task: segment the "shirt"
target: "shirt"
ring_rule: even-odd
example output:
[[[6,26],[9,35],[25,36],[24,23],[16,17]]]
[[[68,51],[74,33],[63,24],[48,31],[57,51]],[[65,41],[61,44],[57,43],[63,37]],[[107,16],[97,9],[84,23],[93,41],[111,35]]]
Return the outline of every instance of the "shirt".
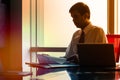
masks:
[[[85,35],[85,39],[84,43],[87,44],[103,43],[107,43],[108,42],[107,39],[106,34],[105,36],[104,30],[100,27],[95,26],[90,23],[84,28],[83,32],[84,30]],[[75,55],[78,56],[76,53],[77,53],[77,45],[79,42],[80,37],[82,32],[81,28],[80,30],[78,30],[73,34],[71,42],[69,45],[66,50],[66,54],[65,57],[68,58],[69,58]]]

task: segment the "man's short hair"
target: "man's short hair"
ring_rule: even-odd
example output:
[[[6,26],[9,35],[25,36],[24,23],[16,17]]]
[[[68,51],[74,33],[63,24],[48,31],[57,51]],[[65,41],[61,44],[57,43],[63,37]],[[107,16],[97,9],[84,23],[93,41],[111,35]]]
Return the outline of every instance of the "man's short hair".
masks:
[[[79,2],[75,4],[70,8],[69,12],[71,13],[73,11],[78,11],[81,15],[85,15],[83,14],[88,13],[88,19],[90,19],[90,10],[88,6],[82,2]]]

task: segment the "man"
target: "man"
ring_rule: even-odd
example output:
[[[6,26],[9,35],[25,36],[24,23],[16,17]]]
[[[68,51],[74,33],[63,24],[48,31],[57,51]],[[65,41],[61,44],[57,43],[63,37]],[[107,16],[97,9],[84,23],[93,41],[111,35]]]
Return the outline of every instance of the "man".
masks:
[[[75,4],[70,8],[69,13],[70,11],[70,13],[74,23],[77,28],[81,28],[79,30],[74,33],[72,38],[71,42],[66,51],[66,53],[65,57],[66,57],[68,61],[77,62],[78,58],[78,55],[76,54],[77,52],[77,44],[82,42],[79,41],[81,40],[79,39],[82,39],[82,35],[84,32],[84,42],[81,43],[85,43],[87,44],[91,43],[93,44],[96,43],[107,43],[107,39],[105,34],[102,28],[92,25],[92,23],[90,21],[90,10],[88,6],[82,2],[79,2]]]
[[[73,19],[73,21],[77,28],[81,28],[79,30],[74,33],[70,44],[67,49],[66,52],[65,58],[59,58],[58,62],[59,60],[60,62],[60,60],[66,63],[72,62],[73,63],[78,63],[79,59],[78,60],[77,49],[77,44],[80,43],[82,38],[83,38],[81,34],[83,33],[81,32],[84,32],[85,38],[84,37],[84,42],[82,42],[87,44],[92,43],[107,43],[107,39],[105,34],[102,28],[92,25],[90,21],[90,12],[89,7],[85,4],[81,2],[79,2],[77,3],[71,7],[69,11],[71,15],[71,16]],[[57,58],[56,61],[54,58],[47,55],[39,55],[41,58],[39,58],[37,58],[41,60],[42,57],[43,64],[44,63],[46,63],[46,62],[43,62],[45,61],[47,61],[48,64],[49,63],[53,62],[52,63],[54,62],[55,63],[57,62]],[[46,60],[44,59],[48,59],[50,60]],[[67,58],[67,62],[66,60]]]

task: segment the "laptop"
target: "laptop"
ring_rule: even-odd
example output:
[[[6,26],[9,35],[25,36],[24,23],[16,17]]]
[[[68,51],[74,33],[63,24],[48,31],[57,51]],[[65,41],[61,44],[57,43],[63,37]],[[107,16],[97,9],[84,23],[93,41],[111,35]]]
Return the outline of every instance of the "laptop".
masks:
[[[115,67],[116,66],[115,62],[114,49],[113,44],[77,44],[77,53],[79,57],[79,63],[80,67]]]

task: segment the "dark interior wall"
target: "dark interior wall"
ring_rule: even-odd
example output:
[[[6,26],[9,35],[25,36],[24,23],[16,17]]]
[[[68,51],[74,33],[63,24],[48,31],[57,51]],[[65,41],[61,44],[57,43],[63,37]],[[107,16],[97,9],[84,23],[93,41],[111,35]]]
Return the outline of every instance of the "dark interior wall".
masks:
[[[5,16],[6,14],[5,19],[5,29],[4,33],[5,31],[4,39],[5,43],[3,47],[1,48],[0,49],[1,49],[0,54],[1,62],[3,66],[3,69],[6,70],[17,70],[21,71],[22,69],[22,0],[2,0],[2,3],[5,4]]]
[[[9,29],[8,23],[9,25],[9,14],[6,13],[9,13],[9,9],[10,11],[9,6],[8,2],[7,2],[4,0],[2,0],[0,4],[0,12],[1,10],[0,15],[4,17],[1,18],[0,16],[0,21],[1,19],[0,24],[0,44],[0,46],[2,42],[2,46],[0,48],[0,61],[2,66],[2,70],[3,68],[6,69],[7,69],[7,65],[9,65],[8,58],[9,58],[8,55],[9,57],[9,53],[7,56],[7,54],[9,50],[9,46],[8,48],[9,45],[8,40],[9,42],[9,38],[8,34],[7,36],[8,32],[7,30]],[[2,31],[4,34],[1,33]],[[1,25],[1,24],[5,24],[3,25]],[[7,62],[8,64],[6,64]]]
[[[10,24],[11,22],[10,29],[10,69],[15,70],[22,70],[22,0],[10,0],[11,2],[10,18]]]
[[[2,21],[4,19],[4,21],[0,23],[1,24],[5,23],[3,24],[5,25],[0,26],[1,28],[2,26],[1,30],[2,32],[3,30],[4,34],[0,36],[3,36],[1,37],[3,41],[4,40],[3,46],[0,47],[0,59],[2,67],[2,70],[8,70],[10,64],[9,59],[9,54],[10,56],[9,50],[10,44],[9,46],[10,41],[9,43],[10,37],[9,33],[10,35],[10,2],[9,1],[11,0],[1,0],[1,5],[4,5],[0,7],[3,7],[1,9],[3,10],[0,12],[4,12],[4,18],[1,19]],[[3,33],[0,32],[1,35]],[[0,14],[1,15],[3,16],[3,14]]]

